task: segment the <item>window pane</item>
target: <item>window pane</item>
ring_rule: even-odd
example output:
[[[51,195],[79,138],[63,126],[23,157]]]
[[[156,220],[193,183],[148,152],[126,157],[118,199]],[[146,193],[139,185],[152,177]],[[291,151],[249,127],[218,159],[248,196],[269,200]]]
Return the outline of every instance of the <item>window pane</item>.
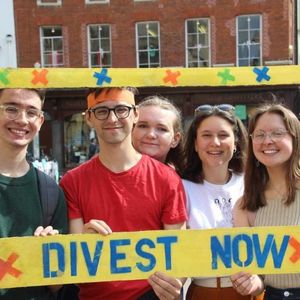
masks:
[[[148,49],[148,45],[147,38],[139,38],[139,50],[144,50]]]
[[[109,39],[105,39],[101,41],[101,48],[105,51],[110,51],[110,41]]]
[[[159,43],[158,38],[151,38],[150,36],[149,41],[149,46],[150,44],[149,48],[153,48],[158,49],[159,47]]]
[[[94,52],[99,51],[99,40],[91,40],[90,43],[91,51]]]
[[[187,32],[190,33],[196,33],[197,31],[197,21],[195,20],[189,20],[191,21],[187,21]]]
[[[99,28],[99,29],[101,36],[101,38],[108,38],[110,37],[110,33],[109,26],[106,26],[104,25]]]
[[[239,30],[243,30],[244,28],[244,30],[248,29],[248,18],[246,17],[238,17],[238,28]]]
[[[139,63],[142,64],[148,64],[148,52],[144,51],[140,52],[139,53]]]
[[[43,47],[44,51],[51,51],[52,49],[52,44],[50,39],[43,39]]]
[[[150,50],[149,52],[150,60],[151,63],[159,63],[159,51],[154,50]]]
[[[138,36],[147,36],[147,31],[146,24],[138,24]]]
[[[54,39],[53,42],[53,50],[61,50],[63,49],[62,40],[63,39]]]
[[[99,27],[97,26],[90,26],[89,28],[90,38],[98,38],[99,34],[98,31],[99,33]]]
[[[260,46],[258,45],[251,45],[250,48],[250,57],[253,58],[253,57],[258,58],[260,57]]]
[[[250,32],[250,39],[252,43],[260,43],[260,31],[258,30],[253,30],[251,31]]]
[[[239,58],[248,58],[249,56],[249,46],[245,45],[240,46],[238,48],[238,52]]]
[[[239,31],[238,34],[238,42],[239,44],[243,44],[248,42],[248,31]]]
[[[249,64],[248,63],[248,59],[240,59],[239,62],[239,66],[248,66]]]
[[[260,16],[251,16],[250,19],[250,28],[253,29],[260,29]]]
[[[158,36],[158,27],[156,23],[149,23],[148,26],[148,34],[153,36],[156,37]]]
[[[111,57],[110,53],[104,53],[103,55],[102,62],[102,66],[104,67],[111,66]]]

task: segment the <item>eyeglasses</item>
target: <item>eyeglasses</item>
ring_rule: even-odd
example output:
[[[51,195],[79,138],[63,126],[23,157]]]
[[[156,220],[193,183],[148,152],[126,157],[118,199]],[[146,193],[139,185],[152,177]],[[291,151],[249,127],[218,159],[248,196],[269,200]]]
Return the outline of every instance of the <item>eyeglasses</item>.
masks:
[[[26,119],[31,122],[34,122],[43,115],[43,111],[39,110],[40,109],[30,108],[26,109],[17,107],[12,105],[0,105],[0,109],[3,111],[5,116],[10,120],[16,120],[24,110],[26,118]]]
[[[215,110],[223,111],[232,113],[235,111],[235,107],[229,104],[223,104],[212,106],[213,105],[204,104],[206,105],[201,105],[196,108],[195,111],[194,115],[196,116],[205,113],[210,113],[214,111]]]
[[[124,119],[128,117],[130,113],[131,110],[136,108],[134,106],[118,105],[116,107],[112,108],[110,108],[102,106],[87,110],[90,112],[93,112],[96,119],[101,120],[106,120],[109,116],[110,112],[113,111],[115,115],[118,119]]]
[[[282,140],[289,132],[287,130],[281,129],[278,129],[267,132],[260,130],[250,135],[254,144],[259,144],[263,143],[266,138],[267,137],[268,137],[274,142],[278,142]]]

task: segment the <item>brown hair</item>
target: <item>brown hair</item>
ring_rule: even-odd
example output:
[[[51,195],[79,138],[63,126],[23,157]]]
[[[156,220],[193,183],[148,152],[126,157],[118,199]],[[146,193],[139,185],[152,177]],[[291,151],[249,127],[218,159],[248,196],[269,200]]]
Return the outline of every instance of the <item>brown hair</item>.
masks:
[[[229,163],[228,168],[237,173],[242,173],[244,170],[245,155],[247,146],[247,133],[245,128],[242,122],[239,118],[235,116],[233,112],[224,111],[215,106],[209,111],[198,114],[195,116],[188,130],[184,147],[185,166],[181,174],[183,178],[191,181],[197,183],[203,183],[204,178],[203,177],[202,166],[202,162],[200,159],[198,154],[195,149],[195,141],[197,137],[197,130],[203,121],[207,118],[211,116],[216,116],[221,118],[225,120],[231,124],[233,129],[235,139],[236,147],[236,151],[233,156]]]
[[[292,111],[280,104],[264,104],[258,108],[250,120],[248,131],[250,136],[254,132],[257,123],[260,117],[266,113],[277,114],[281,117],[292,139],[293,150],[290,158],[287,163],[287,173],[285,179],[287,183],[287,198],[285,202],[288,205],[294,201],[296,190],[296,183],[300,178],[300,154],[299,150],[300,130],[300,125],[299,121]],[[264,193],[269,179],[268,171],[265,166],[258,161],[255,156],[253,150],[252,140],[249,135],[249,143],[245,176],[245,187],[243,199],[241,203],[241,208],[251,211],[256,211],[257,209],[266,205],[266,201]]]

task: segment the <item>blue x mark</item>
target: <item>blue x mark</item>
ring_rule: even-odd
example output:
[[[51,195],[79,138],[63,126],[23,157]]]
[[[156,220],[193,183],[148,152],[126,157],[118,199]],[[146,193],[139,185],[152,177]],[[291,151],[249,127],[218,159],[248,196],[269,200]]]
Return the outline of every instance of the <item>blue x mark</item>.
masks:
[[[108,69],[106,68],[102,68],[101,73],[95,72],[93,76],[93,77],[97,78],[97,85],[101,85],[100,86],[104,83],[103,82],[111,83],[112,79],[108,76],[107,75]]]
[[[263,80],[269,81],[271,78],[267,73],[269,70],[269,68],[265,66],[261,69],[260,69],[256,67],[253,70],[253,72],[257,74],[257,76],[256,80],[259,82],[261,82]]]

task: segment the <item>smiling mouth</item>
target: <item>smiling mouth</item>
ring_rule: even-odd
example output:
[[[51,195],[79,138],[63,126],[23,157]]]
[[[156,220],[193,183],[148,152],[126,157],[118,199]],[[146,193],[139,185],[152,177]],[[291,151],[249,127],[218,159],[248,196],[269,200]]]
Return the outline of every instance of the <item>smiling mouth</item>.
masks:
[[[30,132],[27,130],[14,129],[10,128],[9,131],[14,134],[20,136],[24,136]]]
[[[279,150],[273,149],[269,149],[271,150],[267,150],[261,151],[265,154],[274,154],[279,152]]]

